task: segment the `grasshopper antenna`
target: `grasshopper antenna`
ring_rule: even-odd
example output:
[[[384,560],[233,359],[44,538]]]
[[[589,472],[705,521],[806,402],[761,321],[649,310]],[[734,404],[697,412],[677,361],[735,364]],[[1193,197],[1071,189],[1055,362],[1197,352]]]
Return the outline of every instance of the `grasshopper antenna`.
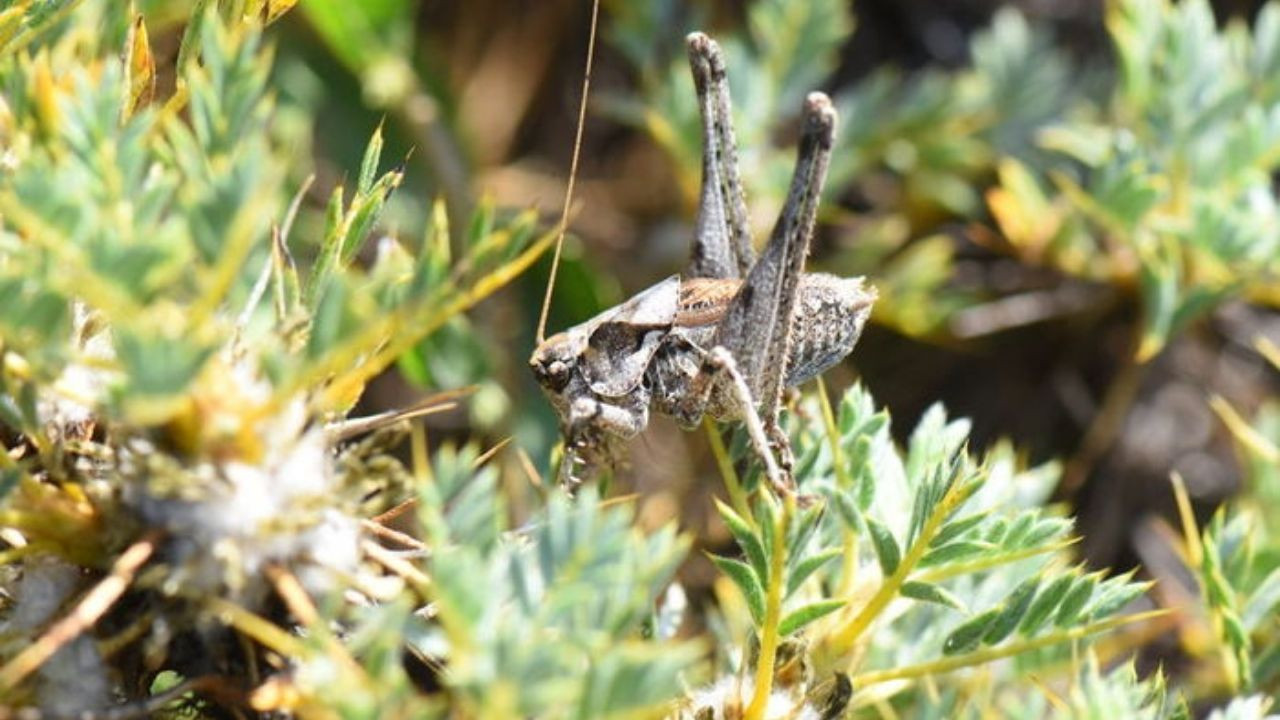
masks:
[[[600,0],[593,0],[586,62],[574,144],[569,174],[561,217],[557,227],[557,238],[536,334],[536,344],[541,345],[545,339],[545,328],[563,246],[573,196],[581,149],[596,39]]]

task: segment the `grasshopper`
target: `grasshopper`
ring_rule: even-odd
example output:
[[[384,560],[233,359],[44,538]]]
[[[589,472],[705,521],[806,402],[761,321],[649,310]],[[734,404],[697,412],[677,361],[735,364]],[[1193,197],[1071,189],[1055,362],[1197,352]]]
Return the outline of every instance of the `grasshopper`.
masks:
[[[749,233],[746,205],[739,174],[726,71],[719,45],[702,33],[692,33],[686,41],[702,119],[702,183],[691,257],[686,273],[666,279],[585,322],[540,341],[530,360],[531,370],[559,414],[566,445],[559,478],[570,487],[614,456],[617,441],[635,436],[647,426],[650,409],[673,417],[685,428],[695,428],[706,414],[719,421],[743,421],[770,483],[781,493],[793,487],[790,444],[779,423],[783,391],[817,376],[853,351],[877,294],[863,279],[803,272],[833,142],[836,113],[827,95],[814,91],[804,101],[798,156],[787,199],[763,253],[757,258]]]

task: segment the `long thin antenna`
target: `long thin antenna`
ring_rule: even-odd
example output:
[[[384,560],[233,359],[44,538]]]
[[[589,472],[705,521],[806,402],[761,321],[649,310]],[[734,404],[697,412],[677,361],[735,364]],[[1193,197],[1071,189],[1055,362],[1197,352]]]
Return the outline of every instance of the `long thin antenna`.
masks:
[[[545,339],[545,328],[563,246],[575,185],[584,129],[586,111],[589,93],[600,2],[593,0],[588,49],[573,152],[562,212],[557,231],[557,238],[536,334],[536,344],[541,345]]]

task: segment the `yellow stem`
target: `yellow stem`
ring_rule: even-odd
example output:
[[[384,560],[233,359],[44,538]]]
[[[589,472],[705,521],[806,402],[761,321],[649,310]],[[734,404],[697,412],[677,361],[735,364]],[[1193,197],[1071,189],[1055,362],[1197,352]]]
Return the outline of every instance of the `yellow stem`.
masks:
[[[762,720],[771,692],[778,644],[782,602],[785,583],[786,537],[789,521],[795,510],[795,494],[787,494],[784,499],[781,511],[775,512],[766,600],[765,617],[762,626],[761,646],[757,666],[753,697],[744,715],[744,720]],[[763,501],[770,503],[776,502],[771,496],[766,494]]]
[[[911,547],[893,574],[884,580],[875,594],[856,616],[833,632],[831,641],[835,657],[842,657],[851,649],[861,635],[897,594],[907,577],[927,551],[930,542],[945,520],[966,495],[961,492],[962,483],[955,482],[929,516]]]
[[[1039,637],[996,647],[987,648],[922,664],[864,673],[852,677],[851,682],[856,690],[876,684],[897,680],[916,679],[987,663],[1000,659],[1033,651],[1054,645],[1076,640],[1121,626],[1151,619],[1167,614],[1168,610],[1155,610],[1103,620],[1083,626],[1058,631]]]
[[[844,462],[840,438],[834,415],[823,380],[820,376],[817,380],[818,386],[818,395],[827,439],[831,449],[833,466],[839,486],[846,489],[852,488],[853,483]]]
[[[1057,552],[1068,548],[1077,543],[1078,539],[1072,538],[1059,542],[995,555],[968,562],[952,564],[921,572],[913,576],[911,580],[936,584],[951,578],[972,574],[1039,555]]]
[[[753,518],[745,491],[717,428],[711,418],[704,418],[704,425],[709,441],[713,455],[725,485],[732,507],[737,514],[748,522],[753,522]]]
[[[276,624],[230,601],[217,597],[207,597],[205,601],[206,607],[222,622],[271,650],[290,658],[300,659],[308,657],[309,648],[300,640]]]

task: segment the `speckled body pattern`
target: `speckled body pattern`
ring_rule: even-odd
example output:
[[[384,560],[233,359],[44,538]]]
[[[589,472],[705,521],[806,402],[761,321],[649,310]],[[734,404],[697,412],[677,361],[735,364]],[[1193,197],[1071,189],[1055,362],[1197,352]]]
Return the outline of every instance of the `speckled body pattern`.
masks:
[[[672,276],[586,322],[546,339],[534,352],[529,365],[560,415],[567,442],[561,480],[572,482],[614,457],[616,440],[634,436],[647,425],[650,407],[688,427],[696,426],[705,414],[719,420],[744,420],[754,429],[756,451],[770,460],[776,451],[789,481],[790,444],[777,425],[783,390],[813,378],[852,352],[877,295],[862,279],[803,272],[834,135],[835,112],[825,94],[813,93],[805,101],[797,163],[788,197],[762,256],[754,257],[738,170],[725,68],[717,45],[698,32],[688,37],[689,53],[703,118],[703,183],[690,266],[683,277]]]

